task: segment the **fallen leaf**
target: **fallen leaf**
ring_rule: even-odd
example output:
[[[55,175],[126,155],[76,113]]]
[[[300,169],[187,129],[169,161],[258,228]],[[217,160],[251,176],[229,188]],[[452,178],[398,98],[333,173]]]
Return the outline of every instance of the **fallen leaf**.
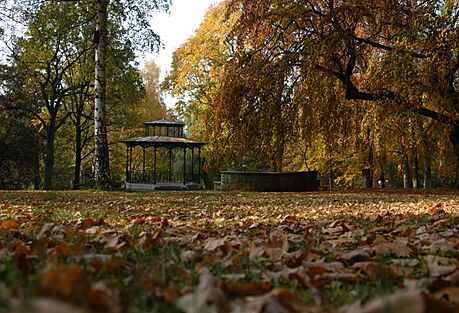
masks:
[[[18,229],[19,227],[19,225],[17,221],[13,220],[5,220],[0,223],[1,228],[2,228],[6,230],[11,229]]]
[[[398,257],[407,257],[413,254],[413,250],[408,246],[405,244],[393,242],[388,242],[384,243],[381,243],[377,244],[374,248],[376,254],[383,255],[394,255]]]
[[[88,281],[84,272],[83,268],[77,265],[60,265],[49,269],[44,272],[39,283],[39,292],[41,295],[55,298],[75,303],[79,303],[83,301],[86,301],[89,289]]]
[[[437,277],[447,275],[453,273],[457,268],[458,263],[457,259],[448,258],[444,257],[431,255],[426,255],[424,259],[432,276]]]
[[[215,279],[209,272],[205,271],[200,276],[199,283],[194,292],[185,295],[178,300],[178,307],[186,313],[230,313],[230,308],[228,299],[224,292],[218,287]]]
[[[222,283],[221,287],[224,292],[230,296],[235,297],[242,297],[258,295],[264,294],[272,290],[271,284],[266,282],[256,283],[255,281],[250,283]]]
[[[340,257],[340,259],[348,263],[352,263],[364,261],[368,261],[372,259],[373,251],[373,249],[369,248],[365,248],[363,249],[355,250],[343,253]]]

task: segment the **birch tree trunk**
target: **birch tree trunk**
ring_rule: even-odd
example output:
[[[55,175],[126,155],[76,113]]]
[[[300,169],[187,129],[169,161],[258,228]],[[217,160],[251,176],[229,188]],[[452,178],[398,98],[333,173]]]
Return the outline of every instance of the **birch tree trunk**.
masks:
[[[110,178],[109,155],[105,115],[106,85],[106,61],[107,39],[107,21],[109,0],[98,0],[97,24],[94,39],[96,45],[95,58],[95,109],[94,113],[95,131],[95,149],[94,172],[94,178],[97,189],[106,189],[110,188]]]

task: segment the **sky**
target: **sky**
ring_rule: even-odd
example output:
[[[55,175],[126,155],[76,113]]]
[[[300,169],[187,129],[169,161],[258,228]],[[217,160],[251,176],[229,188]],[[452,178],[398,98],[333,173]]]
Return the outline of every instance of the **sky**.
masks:
[[[159,34],[164,45],[164,49],[160,50],[158,54],[149,55],[148,58],[152,58],[159,66],[161,70],[161,81],[170,69],[170,65],[172,61],[172,55],[175,50],[190,37],[199,26],[209,6],[220,2],[220,0],[172,0],[172,5],[169,14],[163,12],[154,14],[151,23],[154,31]],[[176,100],[166,94],[165,100],[168,107],[173,107]]]

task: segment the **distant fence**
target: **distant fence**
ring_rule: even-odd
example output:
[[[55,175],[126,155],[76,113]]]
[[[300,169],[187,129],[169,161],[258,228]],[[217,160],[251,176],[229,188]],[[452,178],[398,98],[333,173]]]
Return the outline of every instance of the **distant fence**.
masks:
[[[288,172],[284,173],[280,172],[250,172],[228,171],[223,171],[221,174],[221,181],[218,187],[219,190],[235,190],[258,191],[286,192],[291,191],[318,191],[320,184],[317,178],[317,171],[301,172]]]

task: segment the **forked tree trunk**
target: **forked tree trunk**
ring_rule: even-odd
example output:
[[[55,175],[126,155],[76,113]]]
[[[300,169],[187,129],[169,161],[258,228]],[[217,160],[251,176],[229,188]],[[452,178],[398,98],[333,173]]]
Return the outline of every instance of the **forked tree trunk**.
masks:
[[[95,148],[94,171],[94,178],[97,189],[110,189],[110,178],[109,155],[105,115],[106,85],[106,61],[107,39],[107,20],[109,0],[98,0],[97,24],[94,39],[96,45],[95,58],[95,109],[94,113],[95,131]]]

